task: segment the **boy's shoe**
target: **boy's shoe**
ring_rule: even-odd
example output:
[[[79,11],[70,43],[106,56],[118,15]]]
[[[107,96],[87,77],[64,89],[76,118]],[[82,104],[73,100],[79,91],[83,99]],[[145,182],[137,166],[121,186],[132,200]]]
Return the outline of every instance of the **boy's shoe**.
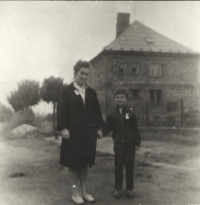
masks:
[[[114,197],[118,199],[122,197],[122,191],[120,190],[115,190]]]
[[[126,195],[128,198],[133,198],[134,194],[133,190],[127,190]]]

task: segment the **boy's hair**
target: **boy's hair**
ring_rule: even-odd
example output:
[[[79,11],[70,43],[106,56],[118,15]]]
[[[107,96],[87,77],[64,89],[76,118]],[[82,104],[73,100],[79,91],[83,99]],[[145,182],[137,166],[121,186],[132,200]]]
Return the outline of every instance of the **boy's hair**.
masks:
[[[115,92],[114,97],[114,99],[117,94],[121,94],[125,95],[126,99],[128,99],[128,94],[126,90],[124,89],[119,89]]]

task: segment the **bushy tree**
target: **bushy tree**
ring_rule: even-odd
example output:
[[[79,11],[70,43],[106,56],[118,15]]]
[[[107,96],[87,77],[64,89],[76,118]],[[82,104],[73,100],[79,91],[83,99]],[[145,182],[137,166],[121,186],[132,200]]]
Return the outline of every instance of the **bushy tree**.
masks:
[[[58,137],[56,131],[56,108],[58,100],[59,94],[60,91],[63,85],[63,79],[58,77],[58,79],[52,76],[44,80],[43,83],[41,90],[41,98],[48,103],[53,103],[53,126],[55,138],[58,139]]]
[[[0,104],[0,122],[4,122],[10,120],[11,116],[12,118],[13,112],[10,108],[9,108],[1,103]]]
[[[7,97],[8,101],[15,111],[25,110],[39,103],[40,99],[40,87],[38,82],[34,80],[24,80],[18,84],[18,89],[12,92],[11,92],[10,96]]]

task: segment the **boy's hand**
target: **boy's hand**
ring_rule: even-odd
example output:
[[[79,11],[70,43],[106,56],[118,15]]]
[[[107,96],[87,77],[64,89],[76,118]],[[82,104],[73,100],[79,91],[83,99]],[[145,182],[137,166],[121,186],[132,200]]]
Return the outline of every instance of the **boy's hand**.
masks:
[[[98,129],[97,131],[98,137],[99,139],[103,138],[103,134],[101,129]]]
[[[70,138],[70,134],[68,130],[69,129],[65,129],[61,131],[62,135],[63,138],[67,140],[71,139]]]
[[[136,151],[138,151],[140,147],[141,146],[135,146]]]

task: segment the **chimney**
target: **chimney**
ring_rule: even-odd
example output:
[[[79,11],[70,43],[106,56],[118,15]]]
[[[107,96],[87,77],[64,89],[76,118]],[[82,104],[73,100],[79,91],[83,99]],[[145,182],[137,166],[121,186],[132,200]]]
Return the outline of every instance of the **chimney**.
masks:
[[[129,26],[130,20],[130,13],[118,13],[117,19],[116,30],[116,38],[120,36]]]

